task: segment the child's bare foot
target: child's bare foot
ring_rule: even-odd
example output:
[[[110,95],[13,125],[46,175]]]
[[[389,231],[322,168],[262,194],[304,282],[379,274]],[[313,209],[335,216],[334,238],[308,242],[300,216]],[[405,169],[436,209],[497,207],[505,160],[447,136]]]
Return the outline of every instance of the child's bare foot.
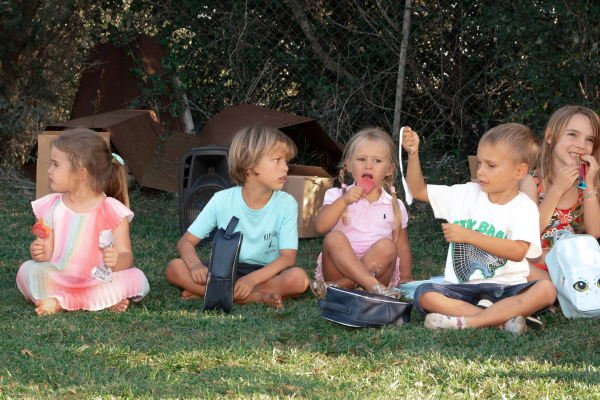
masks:
[[[43,299],[34,301],[35,307],[35,311],[39,316],[43,315],[47,315],[59,312],[63,310],[59,303],[58,303],[57,299],[53,298]]]
[[[129,301],[128,299],[124,299],[110,307],[108,308],[112,311],[116,313],[120,313],[126,311],[128,307],[129,303]]]
[[[201,297],[187,290],[183,290],[182,295],[181,293],[181,298],[184,300],[200,298]]]
[[[283,304],[281,296],[279,293],[272,293],[270,294],[261,294],[259,301],[265,303],[266,305],[276,307],[277,310],[284,309]]]

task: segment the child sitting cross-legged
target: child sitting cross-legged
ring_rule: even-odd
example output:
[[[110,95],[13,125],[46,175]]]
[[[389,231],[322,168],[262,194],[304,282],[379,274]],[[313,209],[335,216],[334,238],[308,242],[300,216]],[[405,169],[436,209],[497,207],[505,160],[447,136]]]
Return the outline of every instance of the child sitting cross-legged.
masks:
[[[479,165],[477,170],[478,182],[451,186],[425,185],[418,154],[419,137],[409,128],[404,129],[403,146],[408,153],[407,181],[415,199],[430,202],[436,218],[442,218],[450,222],[442,224],[445,239],[450,243],[446,264],[444,285],[426,283],[417,288],[414,297],[416,309],[422,315],[426,315],[425,326],[430,329],[443,328],[460,329],[464,328],[495,327],[519,334],[526,332],[528,327],[541,329],[541,321],[533,316],[547,311],[555,301],[557,293],[551,282],[546,280],[527,282],[529,267],[526,258],[535,258],[541,254],[539,231],[539,214],[536,204],[526,195],[518,191],[519,183],[540,155],[537,139],[526,126],[510,123],[491,129],[481,138],[477,152]]]
[[[261,302],[279,309],[283,307],[282,300],[302,296],[309,284],[308,276],[302,268],[295,267],[298,245],[298,232],[297,227],[298,205],[292,196],[281,191],[286,180],[288,170],[287,161],[295,155],[296,147],[288,137],[274,128],[264,125],[256,125],[241,130],[234,136],[228,158],[229,170],[232,181],[238,186],[216,193],[176,245],[180,257],[171,261],[167,266],[166,275],[168,281],[182,289],[182,299],[204,297],[209,261],[200,261],[194,247],[216,227],[225,229],[233,216],[238,218],[239,222],[235,230],[244,233],[239,256],[239,264],[233,297],[234,303]]]

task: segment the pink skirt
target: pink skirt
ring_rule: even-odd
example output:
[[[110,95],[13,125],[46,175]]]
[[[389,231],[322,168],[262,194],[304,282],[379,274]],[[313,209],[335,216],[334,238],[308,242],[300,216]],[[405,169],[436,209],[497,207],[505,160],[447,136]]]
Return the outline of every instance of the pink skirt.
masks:
[[[400,271],[399,269],[400,259],[397,257],[396,262],[395,270],[392,276],[390,283],[388,287],[397,287],[400,280]],[[363,246],[357,246],[350,244],[354,252],[359,259],[362,259],[365,253],[369,250],[371,246],[361,247]],[[315,273],[315,278],[318,280],[323,280],[322,271],[322,251],[317,258],[317,267]]]

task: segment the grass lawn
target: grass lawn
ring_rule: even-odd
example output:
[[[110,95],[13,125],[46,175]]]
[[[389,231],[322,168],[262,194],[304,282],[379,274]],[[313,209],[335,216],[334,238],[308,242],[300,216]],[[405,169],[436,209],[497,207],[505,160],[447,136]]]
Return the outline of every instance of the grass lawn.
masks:
[[[170,196],[150,197],[138,192],[132,192],[132,206],[135,216],[131,234],[136,266],[144,271],[150,283],[151,293],[140,303],[133,304],[125,314],[80,311],[42,317],[35,315],[33,306],[18,291],[15,280],[19,265],[30,258],[31,228],[35,221],[29,203],[35,195],[6,182],[0,182],[0,225],[3,231],[0,242],[0,385],[0,399],[21,398],[358,398],[600,398],[600,329],[598,321],[566,320],[559,314],[543,316],[544,329],[518,337],[493,329],[454,331],[431,331],[423,328],[423,318],[413,312],[409,325],[379,329],[351,329],[323,320],[315,298],[309,295],[303,301],[285,301],[285,310],[278,312],[258,304],[235,306],[232,314],[202,313],[202,300],[181,301],[178,289],[168,284],[163,275],[167,262],[176,256],[175,244],[180,236],[177,199]],[[409,234],[414,260],[414,277],[421,278],[443,274],[446,247],[439,224],[430,213],[413,206],[409,223]],[[298,262],[313,278],[316,259],[323,239],[300,240]]]

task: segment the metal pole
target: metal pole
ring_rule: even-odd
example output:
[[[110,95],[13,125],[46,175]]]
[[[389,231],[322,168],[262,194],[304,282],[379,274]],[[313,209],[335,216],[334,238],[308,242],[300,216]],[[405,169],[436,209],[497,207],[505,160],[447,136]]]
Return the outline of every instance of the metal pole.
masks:
[[[402,39],[399,64],[396,95],[394,114],[394,119],[392,131],[394,139],[398,137],[400,129],[400,121],[404,80],[409,36],[412,5],[412,0],[406,0],[405,3],[404,18],[403,22]]]

